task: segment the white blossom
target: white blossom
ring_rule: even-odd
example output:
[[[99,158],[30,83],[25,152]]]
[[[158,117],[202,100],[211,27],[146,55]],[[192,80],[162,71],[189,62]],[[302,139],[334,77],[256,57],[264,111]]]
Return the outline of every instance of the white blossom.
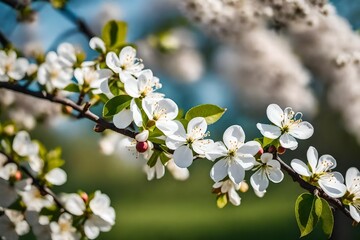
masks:
[[[96,190],[94,198],[90,201],[89,205],[91,212],[92,210],[92,215],[85,221],[84,228],[85,235],[90,239],[94,239],[98,237],[100,231],[105,232],[110,231],[111,227],[115,224],[115,213],[114,209],[110,205],[110,199],[107,195],[100,192]]]
[[[24,220],[24,216],[21,212],[13,210],[5,209],[5,214],[1,216],[0,217],[0,232],[1,236],[5,238],[7,240],[16,240],[20,237],[17,236],[22,236],[28,233],[30,229],[28,223]]]
[[[21,194],[22,200],[26,206],[28,211],[35,211],[39,212],[42,208],[51,206],[55,203],[54,202],[53,198],[49,195],[47,195],[43,196],[40,192],[35,186],[31,186],[30,190],[19,192],[20,196]]]
[[[263,153],[260,158],[261,162],[256,162],[254,168],[257,171],[250,177],[250,182],[253,188],[257,190],[258,192],[262,192],[266,190],[269,184],[269,180],[275,183],[280,183],[283,179],[284,175],[281,170],[281,166],[278,160],[273,159],[273,155],[270,153]]]
[[[13,149],[19,156],[26,157],[38,154],[39,148],[39,147],[35,142],[31,141],[30,135],[25,131],[21,131],[17,133],[13,141],[12,147]]]
[[[28,60],[24,58],[17,58],[17,55],[15,51],[11,50],[7,53],[5,51],[1,50],[0,51],[0,82],[6,82],[10,80],[10,79],[19,80],[23,79],[25,77],[29,64]]]
[[[254,155],[259,151],[261,147],[259,143],[255,141],[250,141],[245,143],[245,134],[242,128],[237,125],[233,125],[226,129],[223,135],[223,142],[217,142],[209,146],[208,150],[205,154],[206,158],[213,161],[218,158],[222,158],[215,163],[211,170],[210,175],[212,179],[216,182],[218,182],[225,178],[228,174],[229,178],[235,183],[238,184],[244,179],[245,175],[245,170],[250,170],[254,165],[256,161]]]
[[[78,233],[76,228],[72,226],[72,217],[71,215],[67,213],[63,213],[59,218],[58,222],[52,222],[50,223],[51,235],[52,240],[75,240],[80,239],[80,237]]]
[[[152,167],[148,166],[150,165],[145,164],[143,169],[147,175],[147,180],[153,180],[156,176],[156,179],[158,179],[162,178],[165,174],[165,167],[162,163],[160,159],[161,158],[158,158],[155,165]]]
[[[65,43],[60,44],[57,49],[58,56],[58,60],[61,65],[65,68],[72,68],[76,62],[77,60],[75,47],[72,44],[68,43],[65,42]]]
[[[221,193],[226,193],[230,202],[235,206],[239,206],[241,202],[241,199],[237,192],[240,189],[242,182],[238,183],[240,184],[237,184],[232,181],[228,179],[228,180],[217,182],[213,185],[213,188],[218,189],[216,188],[220,188]]]
[[[79,85],[84,85],[90,87],[90,88],[94,94],[98,94],[103,93],[109,96],[113,96],[112,95],[108,86],[108,80],[112,75],[112,71],[108,69],[103,69],[95,70],[93,66],[82,66],[82,68],[76,68],[74,71],[74,75]]]
[[[58,168],[55,168],[49,171],[49,172],[45,174],[45,178],[47,181],[48,182],[54,185],[63,185],[67,180],[67,176],[66,172],[62,169]]]
[[[140,62],[142,62],[140,59],[136,58],[136,51],[133,47],[129,46],[123,48],[120,52],[119,56],[118,56],[113,52],[109,52],[106,56],[106,65],[112,70],[116,73],[118,73],[121,81],[124,82],[132,75],[138,76],[138,75],[144,67],[144,65]]]
[[[94,50],[104,54],[105,52],[106,54],[106,47],[104,42],[101,38],[97,37],[94,37],[90,39],[89,44],[90,48]]]
[[[257,127],[264,136],[271,139],[275,139],[280,138],[279,140],[282,147],[291,149],[293,150],[297,148],[298,144],[295,138],[302,139],[306,139],[310,138],[313,134],[314,130],[312,125],[308,122],[301,120],[302,114],[298,112],[296,115],[291,108],[287,107],[284,111],[276,104],[270,104],[267,108],[267,116],[274,125],[264,124],[258,123]]]
[[[345,178],[346,182],[347,192],[345,196],[350,209],[350,213],[352,217],[356,222],[360,222],[360,173],[358,169],[354,167],[352,167],[347,170]]]
[[[150,121],[154,121],[157,128],[162,131],[166,135],[170,135],[177,130],[178,126],[173,120],[177,117],[178,113],[178,107],[176,103],[172,100],[167,98],[156,101],[145,98],[142,102],[142,107],[147,116]]]
[[[71,80],[73,76],[73,69],[68,67],[64,67],[60,62],[59,57],[55,52],[49,52],[46,56],[45,62],[40,65],[38,71],[38,82],[42,85],[46,86],[47,91],[52,91],[55,89],[62,89],[72,82]]]
[[[48,216],[42,215],[39,214],[39,212],[33,211],[27,211],[26,210],[25,215],[26,220],[31,227],[31,229],[33,233],[38,240],[51,240],[51,232],[49,224],[49,220]]]
[[[70,213],[74,215],[79,216],[83,215],[86,208],[85,204],[83,200],[80,196],[81,195],[73,193],[71,194],[62,194],[61,196],[61,200],[64,204],[66,210],[70,212]]]
[[[175,132],[166,138],[166,146],[170,149],[175,150],[173,154],[173,158],[176,165],[181,168],[185,168],[189,167],[192,163],[194,158],[193,151],[198,154],[205,155],[205,149],[212,141],[208,139],[202,139],[207,136],[207,124],[205,119],[201,117],[197,117],[190,120],[187,127],[187,133],[184,127],[179,121],[175,121],[177,127]]]
[[[330,155],[322,155],[319,159],[317,150],[313,147],[309,147],[307,153],[307,157],[309,166],[300,160],[299,159],[295,159],[291,161],[291,167],[300,175],[309,178],[310,183],[314,184],[318,183],[325,193],[332,197],[337,198],[341,197],[345,194],[346,190],[346,186],[343,184],[344,180],[343,176],[338,172],[330,171],[336,167],[336,160]]]
[[[155,90],[161,88],[161,85],[158,78],[154,76],[153,75],[152,71],[148,69],[147,69],[140,72],[138,77],[136,80],[133,76],[128,77],[124,84],[125,91],[129,94],[128,95],[134,98],[138,98],[142,97],[143,98],[147,96],[151,96]]]

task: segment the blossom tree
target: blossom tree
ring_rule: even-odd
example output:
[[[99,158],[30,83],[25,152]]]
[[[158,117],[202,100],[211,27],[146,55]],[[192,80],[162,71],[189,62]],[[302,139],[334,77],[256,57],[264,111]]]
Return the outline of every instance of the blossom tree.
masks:
[[[120,21],[111,20],[104,26],[101,36],[95,36],[83,21],[67,10],[65,0],[55,0],[49,2],[78,26],[79,30],[89,38],[89,47],[98,54],[92,59],[86,59],[83,53],[67,41],[58,45],[55,51],[49,51],[44,56],[27,57],[8,40],[5,35],[0,34],[2,48],[0,52],[0,85],[3,102],[0,109],[0,235],[2,239],[17,239],[31,231],[38,239],[95,239],[103,232],[109,232],[115,223],[115,212],[108,195],[99,190],[94,192],[56,193],[52,187],[62,185],[67,181],[67,174],[64,169],[61,148],[47,149],[46,144],[33,140],[29,133],[32,124],[22,124],[8,113],[13,108],[9,93],[21,94],[62,108],[62,112],[53,111],[73,119],[84,118],[94,123],[94,131],[104,135],[102,145],[109,153],[113,150],[109,145],[120,140],[104,133],[110,131],[122,137],[120,147],[127,149],[130,154],[143,164],[149,180],[162,177],[167,169],[176,179],[184,180],[189,177],[188,168],[196,161],[207,159],[212,166],[209,176],[213,181],[212,189],[219,209],[225,207],[228,202],[236,206],[241,205],[240,192],[246,192],[249,187],[245,180],[245,176],[250,176],[250,184],[257,196],[264,197],[270,183],[282,183],[285,172],[306,191],[298,197],[295,203],[295,217],[302,237],[311,233],[316,225],[320,225],[325,235],[330,238],[333,232],[334,218],[333,212],[336,208],[357,224],[360,220],[360,173],[356,167],[349,168],[344,179],[340,172],[334,171],[337,165],[336,159],[327,153],[319,158],[315,147],[309,147],[307,154],[308,164],[296,158],[291,161],[282,159],[286,152],[295,150],[303,141],[312,137],[315,129],[310,122],[304,121],[302,112],[295,112],[291,107],[281,108],[278,104],[269,103],[266,112],[269,122],[256,124],[260,137],[246,141],[244,128],[237,124],[227,127],[220,142],[212,139],[207,126],[217,123],[227,109],[211,104],[202,104],[183,112],[172,98],[161,91],[162,85],[154,72],[138,57],[138,53],[133,44],[126,41],[127,23]],[[19,12],[21,18],[31,18],[35,11],[27,1],[1,1]],[[282,21],[289,15],[278,11],[277,5],[269,1],[265,1],[272,12],[274,20]],[[310,11],[319,11],[319,5],[325,5],[326,1],[304,1],[314,8]],[[93,110],[96,106],[102,108],[102,116],[97,116]],[[34,111],[35,122],[41,121]]]

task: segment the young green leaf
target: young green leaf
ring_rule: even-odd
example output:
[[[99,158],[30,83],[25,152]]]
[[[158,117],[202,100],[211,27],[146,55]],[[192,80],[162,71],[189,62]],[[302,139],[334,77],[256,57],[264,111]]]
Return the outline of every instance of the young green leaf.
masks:
[[[124,44],[126,40],[127,29],[127,25],[126,22],[112,20],[107,23],[104,27],[102,31],[102,38],[109,49],[115,48],[119,46]]]
[[[226,194],[222,194],[218,196],[217,199],[217,204],[218,208],[223,208],[227,205],[228,199],[227,201],[227,196]]]
[[[157,161],[157,160],[162,152],[157,150],[156,149],[148,161],[147,164],[150,168],[155,166],[155,165]]]
[[[334,219],[333,214],[328,202],[324,199],[321,198],[322,206],[322,212],[320,217],[322,224],[322,228],[327,237],[330,238],[332,234],[334,223]]]
[[[224,113],[225,113],[226,109],[210,104],[204,104],[202,105],[196,106],[190,109],[185,115],[185,119],[189,121],[194,118],[197,117],[204,117],[206,121],[209,125],[214,123],[219,120]]]
[[[80,92],[80,89],[78,85],[74,83],[72,83],[68,85],[64,88],[65,91],[72,92]]]
[[[103,116],[106,117],[110,117],[118,113],[124,109],[130,106],[131,99],[133,99],[130,96],[126,95],[118,95],[120,96],[116,96],[105,103],[103,110]]]
[[[321,214],[321,201],[322,200],[318,201],[319,198],[309,193],[302,193],[297,199],[295,205],[295,215],[297,223],[301,233],[301,237],[303,237],[307,235],[312,232],[317,223],[319,219],[319,215]]]
[[[269,139],[271,138],[264,137],[263,140],[262,146],[263,148],[271,144],[274,140],[275,139]]]

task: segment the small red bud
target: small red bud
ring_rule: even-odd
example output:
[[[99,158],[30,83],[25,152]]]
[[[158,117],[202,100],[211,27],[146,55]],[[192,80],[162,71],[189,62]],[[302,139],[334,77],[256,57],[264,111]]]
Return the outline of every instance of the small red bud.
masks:
[[[275,146],[271,145],[268,149],[269,154],[270,153],[274,153],[276,150]]]
[[[279,155],[280,153],[280,155],[285,153],[286,151],[286,149],[284,147],[280,146],[279,147],[277,151]]]
[[[80,196],[85,203],[88,201],[88,194],[85,192],[81,192]]]
[[[257,152],[257,155],[262,155],[264,153],[264,149],[263,148],[259,148],[261,149]]]
[[[15,175],[14,176],[17,181],[21,180],[22,176],[22,173],[20,171],[16,171]]]
[[[148,143],[146,142],[137,142],[136,146],[136,150],[141,153],[144,153],[148,148]]]

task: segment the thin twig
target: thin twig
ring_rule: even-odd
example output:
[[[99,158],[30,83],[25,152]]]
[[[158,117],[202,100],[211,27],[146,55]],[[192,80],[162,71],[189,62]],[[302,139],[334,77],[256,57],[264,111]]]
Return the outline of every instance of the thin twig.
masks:
[[[52,102],[61,104],[61,105],[70,107],[74,110],[78,112],[82,116],[96,123],[104,129],[109,129],[111,130],[132,138],[135,138],[136,133],[127,129],[121,129],[117,128],[114,124],[109,122],[93,113],[89,110],[87,105],[85,103],[85,109],[82,105],[77,105],[76,103],[69,99],[54,95],[50,94],[44,94],[43,92],[30,90],[22,86],[5,82],[0,82],[0,88],[8,89],[17,92],[32,96],[41,99],[47,100]]]
[[[57,206],[62,209],[62,210],[67,212],[67,211],[61,202],[53,192],[49,188],[44,185],[42,185],[36,177],[25,167],[21,165],[17,162],[10,156],[4,152],[2,151],[0,151],[0,153],[7,157],[8,162],[11,162],[17,165],[17,167],[21,169],[26,175],[32,179],[32,182],[35,187],[41,192],[39,193],[50,195],[53,199]]]
[[[20,1],[12,0],[1,0],[0,2],[1,2],[7,5],[16,10],[20,11],[26,8],[28,5]]]
[[[280,163],[281,164],[281,168],[289,174],[292,178],[294,182],[298,182],[300,186],[304,189],[309,191],[311,193],[317,192],[319,196],[326,200],[338,209],[342,211],[345,215],[351,219],[353,219],[350,214],[350,212],[342,203],[339,199],[333,198],[327,195],[322,189],[307,182],[303,179],[288,165],[282,160],[278,156],[277,159]]]

